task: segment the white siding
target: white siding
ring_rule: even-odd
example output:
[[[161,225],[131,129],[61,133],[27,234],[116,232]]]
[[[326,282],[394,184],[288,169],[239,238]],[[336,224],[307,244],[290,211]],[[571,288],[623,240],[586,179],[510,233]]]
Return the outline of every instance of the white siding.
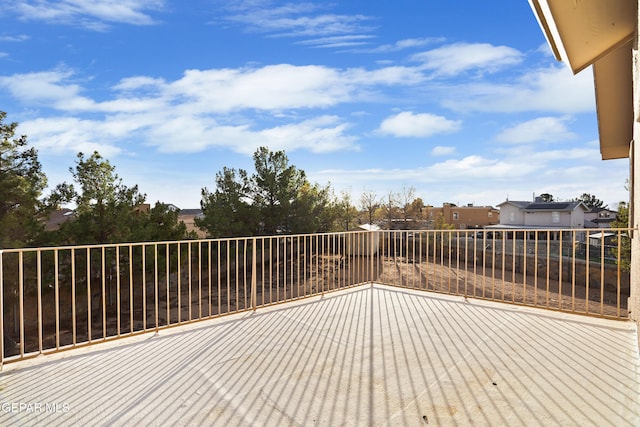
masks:
[[[509,225],[524,225],[524,215],[522,211],[517,207],[509,204],[505,204],[500,207],[500,224]]]
[[[579,207],[572,212],[571,221],[571,225],[569,225],[573,228],[582,228],[584,227],[585,219],[585,211]]]

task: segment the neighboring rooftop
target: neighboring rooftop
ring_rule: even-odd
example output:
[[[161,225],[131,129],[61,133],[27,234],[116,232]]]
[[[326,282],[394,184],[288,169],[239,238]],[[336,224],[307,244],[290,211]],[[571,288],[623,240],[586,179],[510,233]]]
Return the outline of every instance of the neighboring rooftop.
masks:
[[[203,214],[202,209],[198,208],[194,208],[196,209],[180,209],[179,211],[179,215],[184,216],[190,215],[195,216],[200,216]]]
[[[45,222],[45,230],[58,230],[62,224],[73,218],[74,218],[74,211],[70,209],[66,208],[62,208],[54,211],[50,213]]]
[[[588,209],[583,202],[579,201],[561,202],[545,202],[537,200],[533,202],[527,201],[510,201],[508,200],[497,205],[498,206],[506,204],[511,204],[523,210],[531,211],[536,210],[540,211],[544,210],[557,211],[571,211],[575,209],[579,206],[583,207],[586,212]]]
[[[157,335],[147,334],[5,365],[0,381],[2,403],[31,404],[31,411],[18,405],[0,410],[0,424],[93,425],[302,425],[633,425],[640,425],[640,367],[635,323],[595,318],[379,285],[363,286],[162,331]],[[58,411],[45,411],[45,403],[57,406]],[[38,413],[33,404],[42,403]]]

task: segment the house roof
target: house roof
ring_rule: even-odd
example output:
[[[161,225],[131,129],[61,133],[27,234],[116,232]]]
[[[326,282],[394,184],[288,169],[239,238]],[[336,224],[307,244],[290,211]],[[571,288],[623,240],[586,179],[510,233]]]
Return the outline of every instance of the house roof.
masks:
[[[625,158],[629,156],[629,150],[633,127],[632,41],[637,28],[636,2],[626,1],[583,0],[579,1],[555,0],[528,0],[547,40],[557,60],[565,62],[575,75],[593,64],[593,70],[601,154],[603,159]]]
[[[74,211],[70,209],[66,208],[62,208],[54,211],[50,213],[45,222],[45,229],[50,231],[59,229],[62,224],[68,221],[74,217]]]
[[[522,210],[531,211],[572,211],[579,207],[588,212],[588,209],[584,203],[580,201],[564,202],[543,202],[535,201],[537,202],[523,201],[506,201],[497,205],[500,206],[508,204],[513,205]]]
[[[574,210],[578,203],[574,202],[540,202],[536,203],[532,203],[526,206],[525,210],[542,210],[565,211],[569,211]]]
[[[597,213],[604,212],[617,213],[617,212],[606,207],[592,207],[589,211],[589,213]]]
[[[179,216],[192,216],[190,215],[197,216],[202,215],[203,213],[201,209],[182,209],[180,210],[179,211]]]
[[[520,208],[524,208],[525,207],[532,202],[528,201],[512,201],[508,200],[506,201],[501,203],[497,205],[499,207],[506,204],[510,204]]]

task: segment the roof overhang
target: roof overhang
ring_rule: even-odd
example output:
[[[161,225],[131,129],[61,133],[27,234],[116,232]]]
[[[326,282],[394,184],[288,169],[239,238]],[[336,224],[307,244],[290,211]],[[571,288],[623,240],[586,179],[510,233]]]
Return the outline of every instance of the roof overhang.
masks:
[[[593,68],[600,146],[601,155],[604,160],[629,157],[630,143],[633,137],[633,119],[634,111],[633,106],[632,43],[629,42],[594,63]]]
[[[637,27],[636,1],[626,0],[584,0],[578,1],[556,0],[528,0],[557,60],[565,62],[575,74],[593,64],[593,69],[601,153],[603,159],[625,158],[629,156],[629,150],[633,129],[633,106],[632,43]]]

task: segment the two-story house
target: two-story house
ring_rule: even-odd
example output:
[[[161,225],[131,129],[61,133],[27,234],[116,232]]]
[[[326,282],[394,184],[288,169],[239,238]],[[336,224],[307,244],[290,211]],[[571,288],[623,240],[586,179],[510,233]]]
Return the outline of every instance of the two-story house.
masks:
[[[606,208],[593,208],[585,213],[585,228],[611,228],[611,223],[617,219],[617,212]]]
[[[533,202],[527,201],[506,201],[498,205],[500,209],[500,225],[512,228],[585,228],[585,215],[589,210],[584,203],[580,201],[560,202],[544,202],[537,196]]]
[[[500,224],[488,228],[505,230],[514,229],[526,230],[529,229],[580,229],[585,228],[586,219],[585,215],[589,210],[585,204],[580,201],[558,202],[545,202],[537,196],[534,201],[512,201],[508,200],[497,205],[500,209]],[[559,237],[556,232],[550,236],[550,240],[555,240]]]

